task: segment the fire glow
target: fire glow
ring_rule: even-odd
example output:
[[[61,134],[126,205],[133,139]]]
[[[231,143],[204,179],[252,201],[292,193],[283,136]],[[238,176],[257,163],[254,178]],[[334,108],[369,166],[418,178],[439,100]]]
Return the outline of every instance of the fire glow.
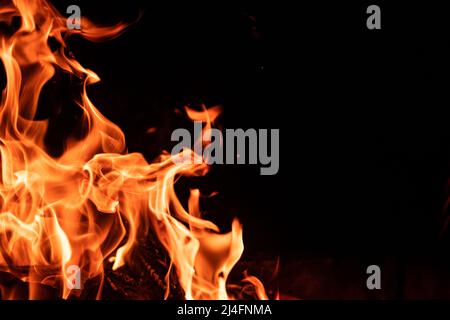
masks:
[[[81,273],[81,289],[84,282],[95,277],[104,278],[105,261],[111,261],[113,271],[127,264],[138,237],[154,232],[172,261],[166,276],[166,298],[169,292],[169,273],[173,267],[187,299],[225,299],[240,298],[227,292],[227,277],[243,253],[242,225],[234,219],[230,233],[221,234],[219,228],[210,221],[202,219],[199,204],[200,191],[196,189],[191,191],[187,210],[183,207],[174,190],[175,181],[180,176],[195,176],[207,174],[208,166],[202,157],[189,148],[176,155],[163,153],[157,161],[149,164],[140,153],[127,153],[124,134],[121,129],[104,117],[87,96],[87,86],[100,80],[94,71],[85,68],[67,53],[66,38],[75,33],[91,41],[100,41],[116,37],[126,28],[125,24],[108,27],[99,27],[83,17],[80,30],[68,30],[65,19],[47,0],[17,0],[4,2],[0,0],[0,23],[11,26],[11,32],[0,33],[0,57],[7,77],[0,107],[0,150],[1,164],[0,187],[0,271],[8,273],[28,284],[28,299],[43,299],[42,285],[58,289],[63,299],[80,294],[70,286],[71,275],[67,271],[70,266],[79,266]],[[44,140],[47,133],[48,121],[35,119],[42,87],[51,80],[57,68],[71,75],[83,84],[77,103],[84,113],[79,127],[84,128],[83,138],[69,139],[62,155],[54,157],[48,153]],[[258,298],[267,299],[262,283],[254,277],[247,277],[244,281],[255,286]],[[210,113],[206,110],[197,114],[194,120],[205,122],[205,130],[211,128]],[[16,291],[0,286],[1,299],[17,299]],[[58,49],[52,50],[48,44],[50,38],[58,43]],[[95,298],[102,298],[102,285],[100,285]],[[21,20],[20,26],[14,30],[13,20]],[[179,161],[194,157],[200,161]]]

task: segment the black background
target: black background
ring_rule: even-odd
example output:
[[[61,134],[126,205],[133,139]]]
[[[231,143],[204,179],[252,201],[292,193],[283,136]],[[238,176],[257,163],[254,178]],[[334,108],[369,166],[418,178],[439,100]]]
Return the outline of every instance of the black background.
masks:
[[[449,56],[448,18],[442,5],[405,2],[379,3],[382,11],[382,30],[366,29],[366,7],[374,3],[337,1],[292,4],[266,3],[247,5],[221,2],[191,3],[132,1],[71,1],[54,3],[63,13],[68,4],[78,4],[85,15],[95,22],[108,24],[120,21],[134,21],[141,11],[143,16],[118,38],[104,43],[90,43],[76,36],[69,43],[70,49],[83,65],[97,72],[103,81],[89,88],[90,96],[101,111],[124,130],[130,151],[142,151],[149,161],[164,149],[170,149],[170,132],[181,125],[189,127],[189,123],[173,111],[187,104],[223,105],[224,112],[219,122],[225,128],[280,128],[280,172],[275,176],[259,176],[259,166],[215,166],[208,177],[185,183],[199,186],[205,191],[219,190],[219,197],[201,204],[208,210],[208,216],[225,228],[235,215],[244,223],[245,259],[262,256],[274,260],[279,254],[285,263],[305,256],[324,257],[351,257],[358,260],[376,262],[388,256],[430,260],[446,260],[450,252],[444,228],[449,154],[448,116]],[[50,129],[51,135],[65,130],[61,121]],[[151,126],[159,130],[152,136],[145,132]]]

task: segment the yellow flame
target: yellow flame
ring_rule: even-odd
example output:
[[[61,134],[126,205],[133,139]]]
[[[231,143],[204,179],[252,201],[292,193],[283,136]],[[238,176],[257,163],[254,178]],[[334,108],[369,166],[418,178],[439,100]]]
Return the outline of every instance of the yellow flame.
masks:
[[[83,17],[81,30],[67,30],[65,18],[46,0],[15,0],[0,8],[0,22],[10,24],[13,17],[21,17],[21,27],[12,34],[0,34],[0,58],[3,63],[7,80],[0,106],[0,270],[8,272],[29,284],[29,299],[40,299],[44,297],[38,284],[44,284],[61,289],[61,297],[66,298],[77,293],[67,287],[66,266],[75,265],[82,269],[83,281],[103,274],[105,266],[104,261],[112,261],[114,270],[126,264],[139,235],[145,235],[150,227],[167,251],[187,299],[231,299],[226,287],[227,277],[243,252],[242,227],[236,219],[229,233],[220,234],[217,225],[200,217],[199,190],[192,190],[187,212],[182,206],[174,190],[174,185],[178,176],[204,175],[209,167],[202,161],[192,163],[174,160],[201,156],[188,149],[175,157],[164,152],[156,162],[149,164],[140,153],[127,153],[124,135],[120,128],[105,118],[89,99],[86,89],[88,85],[100,80],[96,74],[65,54],[65,38],[76,33],[91,41],[99,41],[116,37],[126,28],[125,24],[108,27],[98,27]],[[81,125],[85,130],[84,138],[69,140],[63,154],[56,158],[49,154],[44,143],[48,122],[34,120],[42,87],[53,77],[57,68],[78,77],[83,84],[79,105],[84,114]],[[220,112],[217,107],[199,112],[187,110],[188,115],[194,120],[204,121],[206,131]],[[15,288],[8,292],[2,287],[2,298],[16,298],[18,294]],[[50,36],[61,45],[53,52],[48,45]],[[264,297],[262,284],[251,278],[259,288],[259,296]],[[99,287],[97,298],[102,294]]]

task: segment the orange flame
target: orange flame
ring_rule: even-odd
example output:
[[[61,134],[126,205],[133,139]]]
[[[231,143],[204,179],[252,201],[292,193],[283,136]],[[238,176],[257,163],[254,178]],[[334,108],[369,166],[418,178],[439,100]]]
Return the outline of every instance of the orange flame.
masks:
[[[80,30],[68,30],[65,18],[46,0],[15,0],[0,6],[0,22],[11,26],[13,17],[21,17],[21,26],[14,32],[0,34],[0,58],[3,63],[7,80],[0,106],[0,271],[7,272],[29,284],[29,299],[40,299],[44,297],[39,285],[43,284],[61,289],[60,297],[64,298],[79,294],[66,283],[70,280],[67,267],[74,265],[80,267],[82,284],[94,277],[103,276],[106,259],[113,262],[113,270],[128,263],[138,235],[145,235],[151,228],[167,251],[187,299],[234,299],[226,290],[227,277],[243,252],[242,227],[237,220],[233,220],[231,232],[221,235],[217,226],[212,222],[202,219],[199,206],[199,190],[192,190],[186,212],[173,189],[178,176],[204,175],[209,170],[204,161],[178,161],[174,160],[202,157],[191,150],[185,150],[179,155],[162,154],[156,162],[149,164],[140,153],[127,153],[124,135],[120,128],[105,118],[89,99],[86,89],[88,85],[100,80],[96,74],[65,54],[65,39],[72,34],[78,34],[93,42],[117,37],[126,27],[125,23],[110,27],[99,27],[83,17]],[[57,68],[75,76],[83,82],[79,105],[83,112],[82,126],[86,132],[82,139],[71,139],[62,155],[54,158],[47,152],[44,140],[49,122],[35,119],[41,89],[53,76]],[[204,121],[206,131],[219,113],[218,107],[200,112],[186,110],[191,119]],[[247,280],[254,283],[260,298],[267,298],[260,280],[252,277]],[[0,286],[1,298],[17,298],[16,289],[8,291]],[[48,44],[49,37],[56,40],[60,47],[53,52]],[[101,299],[101,286],[96,297]]]

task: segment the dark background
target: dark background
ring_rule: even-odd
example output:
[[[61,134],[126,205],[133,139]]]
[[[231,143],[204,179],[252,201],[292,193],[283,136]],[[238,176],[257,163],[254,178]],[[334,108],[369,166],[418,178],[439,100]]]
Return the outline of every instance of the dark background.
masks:
[[[365,286],[365,268],[370,264],[386,264],[395,275],[422,265],[441,282],[439,270],[447,270],[450,248],[445,229],[449,148],[448,120],[449,42],[446,12],[439,4],[402,2],[393,3],[332,1],[309,4],[301,2],[298,6],[276,3],[246,5],[221,2],[191,3],[132,1],[120,2],[71,0],[54,3],[63,13],[69,4],[78,4],[85,15],[95,22],[106,24],[135,20],[142,11],[142,17],[121,36],[109,42],[92,44],[76,36],[69,42],[71,51],[83,65],[97,72],[103,81],[89,88],[90,96],[101,111],[124,130],[130,151],[142,151],[149,161],[165,149],[170,150],[170,134],[174,128],[192,125],[174,112],[187,104],[223,105],[225,111],[218,122],[225,128],[280,128],[280,172],[275,176],[259,176],[259,166],[215,166],[207,177],[181,183],[181,186],[200,186],[203,191],[219,191],[219,197],[201,202],[211,218],[226,229],[234,215],[244,223],[245,261],[274,261],[280,256],[283,276],[287,283],[304,273],[312,272],[312,278],[321,276],[311,270],[337,270],[336,261],[344,261],[340,278],[355,270],[357,286]],[[366,29],[366,7],[371,4],[379,4],[382,12],[382,30]],[[313,292],[300,283],[301,288],[285,289],[295,296],[328,297],[327,293]],[[406,280],[401,280],[391,295],[402,298]],[[345,297],[338,288],[328,288],[331,297]],[[51,128],[53,133],[65,130],[61,124]],[[157,133],[150,135],[146,132],[149,127],[158,127]],[[180,188],[180,194],[186,193],[186,188]],[[322,269],[332,261],[331,267]]]

